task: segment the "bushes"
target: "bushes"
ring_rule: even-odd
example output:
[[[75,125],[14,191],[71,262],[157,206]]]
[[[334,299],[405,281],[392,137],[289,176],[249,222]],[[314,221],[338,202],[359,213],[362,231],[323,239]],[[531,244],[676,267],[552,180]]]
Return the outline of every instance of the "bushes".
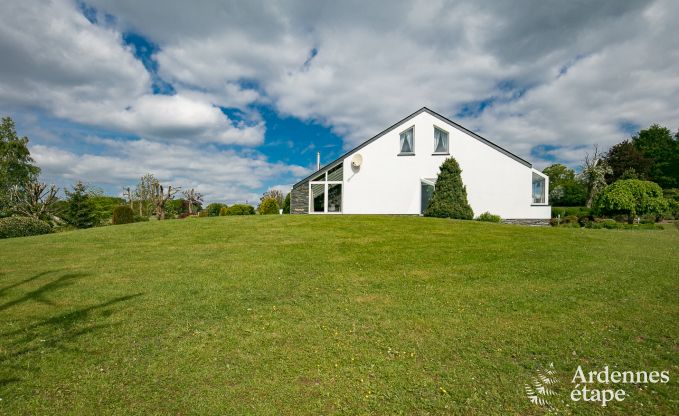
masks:
[[[498,223],[501,221],[501,217],[498,215],[491,214],[490,212],[484,212],[476,218],[477,221],[490,222]]]
[[[222,203],[212,203],[208,205],[204,211],[208,213],[206,214],[211,217],[219,216],[222,208],[227,207],[227,205]]]
[[[258,210],[260,215],[266,215],[279,214],[279,206],[277,200],[273,198],[265,198],[260,204]]]
[[[0,218],[0,238],[8,238],[30,236],[51,233],[51,227],[46,222],[30,217],[8,217],[6,218]]]
[[[112,215],[112,224],[116,225],[134,223],[134,212],[129,206],[125,205],[119,205],[113,210]]]
[[[219,212],[219,216],[226,216],[227,214],[228,208],[229,207],[225,206],[221,208]]]
[[[626,215],[628,223],[632,223],[633,217],[646,214],[662,215],[670,206],[663,196],[663,192],[659,185],[653,182],[634,179],[628,179],[626,180],[619,180],[608,186],[598,195],[594,204],[596,214],[611,215]]]
[[[442,218],[469,219],[473,219],[473,212],[467,201],[466,187],[463,184],[461,178],[461,170],[455,159],[451,157],[445,160],[441,166],[430,202],[424,213],[425,216]]]
[[[202,218],[210,216],[209,215],[209,213],[207,209],[199,212],[198,217]]]
[[[254,215],[255,213],[254,207],[250,205],[246,204],[235,204],[227,208],[226,216],[227,215]]]

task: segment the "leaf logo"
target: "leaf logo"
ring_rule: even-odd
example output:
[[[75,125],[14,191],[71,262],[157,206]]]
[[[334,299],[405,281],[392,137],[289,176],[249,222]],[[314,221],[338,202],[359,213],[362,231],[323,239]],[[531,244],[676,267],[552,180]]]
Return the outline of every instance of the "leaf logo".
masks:
[[[527,396],[531,403],[544,407],[553,408],[553,406],[549,399],[557,394],[554,389],[554,386],[558,384],[559,382],[556,376],[553,363],[550,363],[546,369],[540,368],[536,370],[536,376],[532,377],[530,384],[525,384],[524,388]]]

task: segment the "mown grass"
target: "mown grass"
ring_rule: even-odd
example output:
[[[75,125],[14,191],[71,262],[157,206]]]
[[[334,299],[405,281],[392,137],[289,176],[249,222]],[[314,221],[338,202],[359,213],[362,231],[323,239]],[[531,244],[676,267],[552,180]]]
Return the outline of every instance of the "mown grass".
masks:
[[[143,223],[0,241],[0,413],[11,414],[518,414],[544,414],[546,410],[529,403],[523,390],[539,366],[553,362],[561,382],[555,402],[560,414],[679,414],[679,230],[639,231],[536,228],[411,217],[350,216],[254,216]],[[624,386],[629,398],[605,407],[568,401],[570,381],[577,366],[596,371],[605,365],[626,370],[670,370],[671,383],[646,386]]]

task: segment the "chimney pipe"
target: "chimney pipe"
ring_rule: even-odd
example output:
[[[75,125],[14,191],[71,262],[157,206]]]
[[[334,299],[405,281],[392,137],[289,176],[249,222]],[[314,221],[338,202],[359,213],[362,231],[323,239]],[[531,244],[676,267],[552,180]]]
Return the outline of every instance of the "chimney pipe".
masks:
[[[317,170],[320,170],[321,165],[321,161],[320,152],[317,152]]]

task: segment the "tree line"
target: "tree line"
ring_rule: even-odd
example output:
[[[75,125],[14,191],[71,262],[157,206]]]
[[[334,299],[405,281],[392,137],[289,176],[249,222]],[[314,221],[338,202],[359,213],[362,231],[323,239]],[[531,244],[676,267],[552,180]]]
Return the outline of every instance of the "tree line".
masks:
[[[280,208],[289,213],[289,195],[285,198],[280,190],[272,189],[263,194],[257,211],[249,204],[235,204],[230,207],[225,204],[213,203],[203,210],[203,195],[192,188],[183,190],[178,186],[163,183],[151,173],[144,174],[136,185],[123,188],[122,197],[108,196],[100,189],[78,180],[70,189],[63,189],[65,197],[60,197],[60,190],[55,184],[47,184],[39,181],[40,169],[30,154],[27,137],[18,137],[13,119],[5,116],[0,122],[0,237],[25,235],[47,229],[89,228],[100,225],[144,221],[152,217],[158,220],[196,216],[200,217],[222,215],[278,214]],[[50,226],[45,228],[40,223]]]
[[[673,135],[667,127],[654,124],[648,128],[641,130],[630,138],[614,145],[604,154],[595,145],[592,153],[586,153],[579,173],[563,164],[552,164],[542,171],[550,178],[550,203],[554,206],[572,207],[583,206],[593,209],[596,213],[613,215],[618,214],[627,215],[630,220],[634,215],[651,214],[659,216],[665,213],[670,217],[679,216],[679,131]]]

